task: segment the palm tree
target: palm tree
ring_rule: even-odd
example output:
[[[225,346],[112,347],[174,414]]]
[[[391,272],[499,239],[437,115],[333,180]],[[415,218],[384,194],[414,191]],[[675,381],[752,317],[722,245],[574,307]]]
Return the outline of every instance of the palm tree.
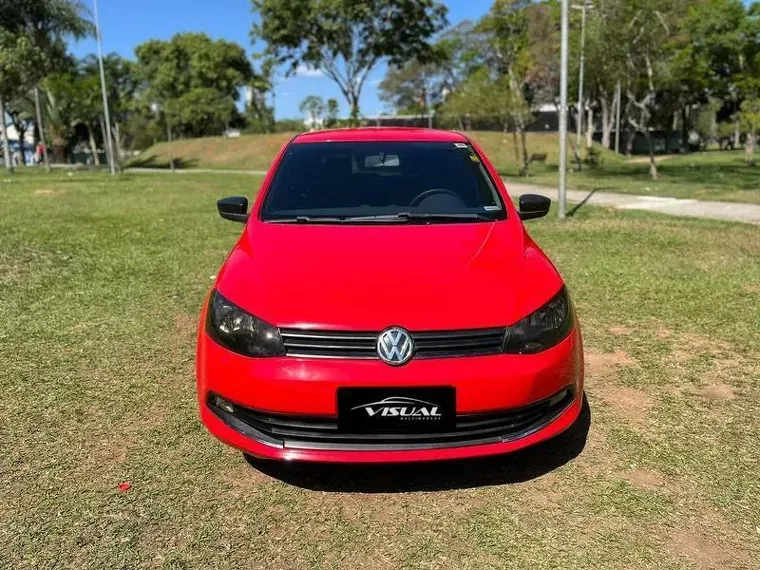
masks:
[[[65,37],[80,39],[93,34],[94,27],[89,18],[89,11],[81,0],[13,0],[14,7],[8,9],[5,15],[1,14],[2,20],[15,27],[10,30],[26,35],[34,45],[46,55],[44,64],[37,69],[37,76],[34,88],[34,94],[38,131],[45,147],[39,84],[42,78],[55,69],[57,64],[65,58]],[[50,169],[46,150],[43,154],[46,167]]]

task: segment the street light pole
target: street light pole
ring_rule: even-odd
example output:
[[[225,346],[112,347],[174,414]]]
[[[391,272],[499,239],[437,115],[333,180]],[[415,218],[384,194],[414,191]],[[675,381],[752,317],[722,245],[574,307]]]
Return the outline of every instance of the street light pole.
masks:
[[[567,165],[567,133],[568,71],[569,15],[569,0],[562,0],[561,11],[561,66],[560,89],[559,128],[559,177],[558,200],[558,215],[560,219],[565,218],[566,214],[566,187]]]
[[[619,154],[620,150],[620,129],[621,115],[622,93],[621,83],[622,82],[618,81],[616,91],[616,124],[615,147],[615,152]]]
[[[99,65],[102,94],[105,118],[105,128],[106,146],[109,163],[110,171],[112,175],[116,175],[115,163],[115,159],[113,151],[110,116],[107,94],[103,60],[102,51],[102,41],[99,24],[98,7],[97,0],[93,0],[94,15],[96,30],[96,37]]]

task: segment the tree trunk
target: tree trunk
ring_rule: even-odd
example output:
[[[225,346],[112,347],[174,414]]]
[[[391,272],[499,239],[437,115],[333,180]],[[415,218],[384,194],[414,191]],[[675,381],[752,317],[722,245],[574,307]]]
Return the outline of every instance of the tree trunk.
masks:
[[[18,134],[20,147],[20,153],[21,161],[24,166],[27,166],[26,156],[24,147],[25,143],[26,134],[28,130],[28,124],[18,123],[12,122]]]
[[[117,168],[121,171],[122,166],[123,154],[121,138],[120,126],[118,122],[115,122],[113,130],[113,135],[115,146],[115,154],[114,161]]]
[[[86,127],[88,128],[89,142],[90,148],[93,155],[93,164],[96,166],[100,166],[100,163],[97,146],[94,137],[94,129],[89,125]]]
[[[587,113],[586,130],[586,145],[587,149],[592,147],[593,143],[593,135],[595,131],[594,118],[594,113],[593,108],[589,105]]]
[[[19,139],[20,151],[20,158],[22,166],[27,166],[26,156],[25,151],[25,137],[27,130],[24,125],[20,124],[12,123],[18,134]]]
[[[53,153],[56,163],[62,164],[66,164],[66,139],[60,136],[56,136],[56,134],[53,134],[52,147],[53,145]]]
[[[99,119],[101,134],[102,139],[104,143],[104,148],[106,155],[106,162],[110,169],[113,159],[111,152],[112,147],[109,143],[105,121],[103,114],[99,115]]]
[[[350,124],[355,127],[359,126],[359,119],[360,115],[359,108],[358,94],[350,91],[347,95],[350,111]]]
[[[644,135],[648,145],[650,162],[650,176],[652,180],[658,180],[658,171],[655,158],[654,148],[654,144],[651,135],[648,131],[644,131]]]
[[[170,170],[173,174],[175,171],[175,167],[172,146],[172,131],[171,124],[167,122],[167,137],[169,157]]]
[[[522,161],[521,176],[528,176],[529,162],[526,133],[525,130],[525,125],[520,122],[519,127],[520,133],[520,137],[522,149]]]
[[[751,129],[747,134],[746,138],[745,149],[745,159],[746,163],[754,166],[755,162],[755,155],[756,137],[756,133],[755,129]]]
[[[515,157],[515,160],[519,168],[520,162],[520,155],[518,137],[517,129],[515,128],[512,133],[513,135],[513,145]]]
[[[737,116],[734,123],[734,148],[737,149],[739,148],[741,140],[741,134],[740,121],[738,116]]]
[[[610,105],[606,97],[600,97],[602,126],[602,146],[607,149],[611,148],[611,138],[613,126],[612,113],[612,105]]]
[[[0,134],[3,140],[3,150],[5,166],[10,173],[14,172],[10,151],[5,118],[5,106],[4,99],[0,95]]]
[[[627,156],[632,156],[634,148],[635,138],[635,131],[629,128],[626,129],[625,154]]]
[[[34,94],[37,123],[37,128],[39,133],[39,137],[42,144],[42,149],[43,161],[48,172],[52,171],[51,170],[47,149],[43,126],[39,89],[38,85],[34,85]]]

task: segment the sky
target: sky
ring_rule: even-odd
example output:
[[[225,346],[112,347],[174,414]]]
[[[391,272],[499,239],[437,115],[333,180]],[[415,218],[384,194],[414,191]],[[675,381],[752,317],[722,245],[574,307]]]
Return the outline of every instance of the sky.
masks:
[[[99,0],[98,4],[104,53],[115,52],[124,57],[133,59],[135,46],[149,39],[169,39],[175,34],[181,32],[204,32],[214,39],[223,39],[239,43],[251,55],[255,50],[250,41],[249,34],[253,19],[250,0]],[[277,119],[301,116],[297,106],[307,95],[318,95],[324,98],[334,97],[340,102],[342,115],[348,115],[348,107],[340,91],[331,80],[311,70],[303,69],[299,76],[277,78],[275,92],[275,109]],[[449,8],[449,24],[454,24],[466,19],[477,19],[487,12],[494,0],[442,0]],[[373,115],[384,108],[377,95],[377,86],[385,72],[385,65],[376,67],[369,76],[363,90],[360,106],[363,114],[367,116]],[[71,51],[78,57],[97,52],[94,40],[86,40],[72,44]],[[85,4],[91,4],[92,0],[83,0]]]

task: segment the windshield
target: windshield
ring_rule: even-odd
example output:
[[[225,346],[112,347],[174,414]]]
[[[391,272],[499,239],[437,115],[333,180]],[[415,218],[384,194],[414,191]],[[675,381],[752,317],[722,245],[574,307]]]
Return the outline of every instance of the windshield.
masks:
[[[478,156],[469,144],[446,142],[336,142],[332,143],[297,143],[289,146],[270,185],[262,208],[261,219],[274,222],[357,223],[456,223],[501,220],[505,217],[504,204]]]

